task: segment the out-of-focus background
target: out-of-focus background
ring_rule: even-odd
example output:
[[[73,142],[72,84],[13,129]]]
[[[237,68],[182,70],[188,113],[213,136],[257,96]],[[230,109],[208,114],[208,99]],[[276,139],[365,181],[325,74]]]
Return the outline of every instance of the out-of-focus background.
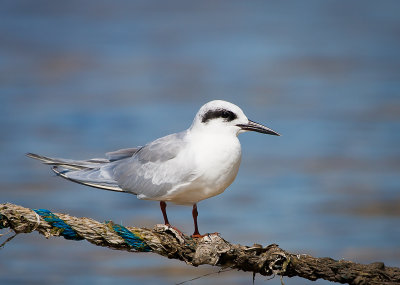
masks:
[[[236,181],[221,195],[198,204],[200,232],[219,232],[229,241],[248,245],[278,243],[282,248],[296,252],[366,263],[382,261],[389,266],[400,266],[400,3],[396,1],[250,1],[13,1],[2,1],[0,9],[0,202],[10,202],[31,208],[40,208],[130,225],[151,227],[163,221],[157,202],[139,200],[132,196],[88,188],[55,177],[47,167],[24,156],[27,151],[56,157],[77,158],[101,157],[105,152],[143,144],[161,136],[187,128],[201,105],[212,99],[224,99],[240,105],[250,119],[261,122],[281,133],[281,138],[251,133],[240,135],[243,151],[242,165]],[[86,242],[77,242],[56,238],[48,239],[34,233],[18,236],[0,251],[0,284],[175,284],[219,269],[206,266],[195,268],[151,254],[135,254],[96,247]],[[250,284],[252,277],[250,273],[231,271],[201,278],[187,284]],[[188,234],[193,230],[190,207],[169,206],[168,213],[173,224]],[[284,278],[285,284],[306,284],[305,280]],[[264,284],[267,278],[258,276],[255,284]],[[278,277],[267,284],[281,284]],[[329,284],[322,280],[312,284]]]

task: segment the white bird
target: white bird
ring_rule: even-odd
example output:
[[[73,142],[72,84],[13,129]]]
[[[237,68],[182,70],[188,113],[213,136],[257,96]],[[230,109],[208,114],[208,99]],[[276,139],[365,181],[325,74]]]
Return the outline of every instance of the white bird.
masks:
[[[160,201],[160,206],[166,225],[170,225],[166,213],[166,202],[193,206],[192,212],[194,223],[194,230],[193,237],[201,237],[197,223],[197,202],[221,194],[236,178],[241,160],[241,146],[237,135],[247,131],[251,131],[280,136],[277,132],[248,119],[239,107],[231,103],[220,100],[214,100],[203,105],[196,115],[191,126],[187,130],[160,138],[140,147],[123,149],[107,153],[105,159],[76,160],[52,158],[30,153],[26,156],[40,160],[46,164],[53,165],[53,171],[58,175],[71,181],[85,185],[102,189],[135,194],[140,199]]]

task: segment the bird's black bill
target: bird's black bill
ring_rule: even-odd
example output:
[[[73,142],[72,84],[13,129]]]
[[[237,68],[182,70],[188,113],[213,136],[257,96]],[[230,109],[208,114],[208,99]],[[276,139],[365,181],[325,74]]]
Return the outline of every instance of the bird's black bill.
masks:
[[[243,130],[249,131],[253,131],[261,133],[273,135],[280,136],[280,134],[267,127],[253,121],[249,120],[248,124],[240,124],[236,125],[238,126]]]

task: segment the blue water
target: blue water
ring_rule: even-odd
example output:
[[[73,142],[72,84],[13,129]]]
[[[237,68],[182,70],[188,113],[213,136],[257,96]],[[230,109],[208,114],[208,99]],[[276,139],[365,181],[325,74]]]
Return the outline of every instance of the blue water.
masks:
[[[151,227],[163,221],[157,202],[136,200],[135,196],[91,189],[56,178],[47,167],[23,156],[28,152],[68,158],[101,157],[105,152],[143,144],[161,136],[187,128],[201,105],[212,99],[224,99],[240,105],[250,119],[263,123],[282,134],[280,138],[249,133],[240,136],[243,154],[242,164],[237,178],[227,192],[198,204],[200,232],[219,232],[229,241],[248,245],[276,243],[290,251],[366,263],[382,261],[389,266],[400,266],[400,16],[399,1],[362,1],[349,3],[333,1],[284,2],[203,1],[196,3],[184,1],[2,1],[0,12],[0,178],[1,202],[9,202],[32,208],[40,208],[129,225]],[[0,251],[0,284],[11,284],[175,284],[219,269],[206,266],[195,268],[151,254],[135,254],[96,247],[86,242],[67,241],[61,238],[46,239],[38,234],[18,235]],[[201,278],[188,284],[250,284],[252,274],[230,271]],[[191,208],[171,205],[168,209],[170,221],[187,234],[192,231]],[[305,284],[305,280],[284,278],[285,284]],[[264,284],[267,278],[257,277],[256,284]],[[281,284],[278,277],[267,284]],[[311,284],[329,284],[322,280]]]

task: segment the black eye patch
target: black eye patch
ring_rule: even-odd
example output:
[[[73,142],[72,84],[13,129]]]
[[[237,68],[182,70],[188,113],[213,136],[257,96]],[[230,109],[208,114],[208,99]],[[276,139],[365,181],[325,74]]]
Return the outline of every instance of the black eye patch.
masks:
[[[231,111],[224,109],[218,109],[216,110],[210,110],[205,113],[202,117],[202,123],[205,123],[209,121],[210,120],[217,118],[222,118],[226,121],[229,122],[235,120],[237,117],[237,115]]]

